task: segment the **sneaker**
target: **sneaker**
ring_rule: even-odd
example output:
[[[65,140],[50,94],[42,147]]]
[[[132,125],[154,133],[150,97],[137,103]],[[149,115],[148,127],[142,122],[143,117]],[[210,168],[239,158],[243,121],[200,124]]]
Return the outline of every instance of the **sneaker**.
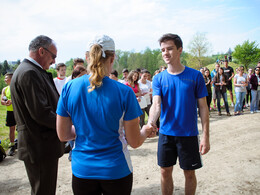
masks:
[[[254,114],[254,111],[250,111],[251,114]]]
[[[227,116],[231,116],[231,114],[229,113],[227,113]]]
[[[256,110],[257,113],[260,113],[260,110]]]
[[[221,112],[218,112],[218,116],[221,116],[222,115]]]
[[[11,147],[9,151],[8,156],[13,156],[15,152],[15,146],[14,145],[12,146]]]
[[[214,105],[214,109],[216,109],[216,105]]]
[[[231,107],[234,107],[234,105],[235,104],[231,103]]]

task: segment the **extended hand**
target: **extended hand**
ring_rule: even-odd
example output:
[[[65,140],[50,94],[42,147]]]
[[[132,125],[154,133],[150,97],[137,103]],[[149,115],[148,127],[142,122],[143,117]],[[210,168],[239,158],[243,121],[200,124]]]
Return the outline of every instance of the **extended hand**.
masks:
[[[202,155],[206,154],[210,150],[210,146],[209,139],[208,138],[204,138],[204,136],[200,143],[199,150],[199,151],[201,154]]]

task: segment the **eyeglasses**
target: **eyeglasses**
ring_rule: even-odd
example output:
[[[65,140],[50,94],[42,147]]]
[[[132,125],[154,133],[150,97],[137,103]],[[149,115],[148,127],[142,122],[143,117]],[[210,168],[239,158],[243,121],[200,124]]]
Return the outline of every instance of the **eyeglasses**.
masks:
[[[259,71],[259,69],[256,69],[256,71]]]
[[[50,53],[52,57],[53,61],[57,56],[56,55],[46,48],[42,48],[44,49]]]

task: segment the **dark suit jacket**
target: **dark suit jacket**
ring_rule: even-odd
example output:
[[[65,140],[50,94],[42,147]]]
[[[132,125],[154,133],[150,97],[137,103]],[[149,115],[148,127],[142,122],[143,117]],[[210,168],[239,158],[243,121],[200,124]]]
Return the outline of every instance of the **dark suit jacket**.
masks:
[[[53,81],[52,75],[44,70],[40,67],[25,59],[18,67],[15,71],[10,84],[11,88],[12,100],[14,111],[14,115],[17,123],[18,137],[18,158],[21,160],[29,159],[32,163],[44,160],[58,158],[62,156],[64,152],[64,145],[58,138],[56,130],[56,109],[59,96]]]

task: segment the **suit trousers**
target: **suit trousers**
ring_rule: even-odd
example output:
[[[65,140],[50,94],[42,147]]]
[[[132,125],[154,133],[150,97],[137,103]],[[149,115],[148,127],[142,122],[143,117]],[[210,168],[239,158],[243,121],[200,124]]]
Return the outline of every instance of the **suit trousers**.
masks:
[[[25,166],[30,183],[31,187],[31,194],[34,195],[55,195],[56,189],[57,178],[58,166],[58,158],[56,159],[51,159],[45,160],[38,162],[32,163],[29,159],[24,161]]]

